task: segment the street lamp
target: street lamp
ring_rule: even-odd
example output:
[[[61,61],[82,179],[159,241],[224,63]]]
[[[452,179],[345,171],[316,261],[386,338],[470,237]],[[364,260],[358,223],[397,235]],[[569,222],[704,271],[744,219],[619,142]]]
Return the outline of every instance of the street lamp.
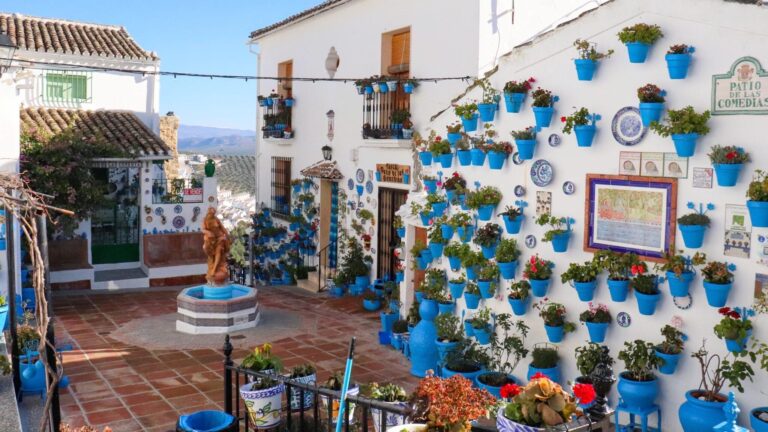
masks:
[[[332,149],[330,146],[326,145],[321,148],[324,160],[329,161],[332,159]]]
[[[16,47],[13,43],[8,35],[0,32],[0,78],[4,72],[10,68]]]

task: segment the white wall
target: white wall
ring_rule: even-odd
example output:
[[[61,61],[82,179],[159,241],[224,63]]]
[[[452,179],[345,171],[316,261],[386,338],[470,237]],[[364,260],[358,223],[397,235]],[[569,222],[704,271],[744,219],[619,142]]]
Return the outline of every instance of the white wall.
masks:
[[[16,99],[16,88],[13,79],[13,69],[9,69],[0,76],[0,173],[17,173],[19,157],[19,116],[18,105],[12,102]],[[0,251],[0,295],[7,295],[8,289],[8,271],[6,251]],[[19,232],[16,232],[16,254],[17,258],[16,267],[19,268],[20,262],[19,249],[20,241]],[[17,292],[21,292],[20,280],[17,274]]]
[[[513,187],[519,184],[527,189],[528,217],[517,239],[522,243],[526,235],[534,234],[540,239],[545,229],[532,224],[537,190],[552,192],[552,213],[557,216],[572,216],[577,221],[567,254],[554,254],[550,244],[540,242],[532,251],[521,244],[523,261],[535,253],[556,262],[555,273],[548,297],[567,306],[569,321],[578,322],[578,316],[588,305],[579,301],[572,287],[560,283],[559,275],[572,262],[583,262],[593,256],[582,251],[586,173],[618,174],[618,158],[621,150],[675,152],[671,140],[650,132],[640,144],[631,148],[621,146],[612,137],[610,125],[614,112],[625,106],[637,106],[636,89],[647,83],[655,83],[668,91],[667,108],[678,109],[690,104],[700,111],[709,109],[712,75],[727,72],[735,60],[750,54],[768,66],[768,32],[763,24],[768,21],[768,9],[709,0],[645,1],[618,0],[579,20],[539,39],[502,60],[500,70],[491,79],[496,88],[501,88],[506,81],[534,76],[540,85],[559,95],[552,126],[540,133],[534,159],[547,159],[555,169],[554,181],[547,187],[537,188],[530,179],[531,160],[520,166],[508,163],[501,172],[472,166],[458,169],[471,185],[475,180],[501,188],[504,198],[498,209],[515,202]],[[729,298],[730,306],[746,306],[752,304],[755,273],[768,273],[768,268],[756,264],[759,245],[755,244],[750,259],[723,256],[724,215],[726,204],[745,204],[745,192],[753,170],[768,167],[768,156],[763,143],[768,130],[767,116],[716,116],[709,122],[713,132],[700,139],[695,156],[689,160],[689,177],[678,182],[678,216],[687,213],[686,202],[712,202],[716,207],[702,250],[710,259],[732,262],[737,265],[734,287]],[[715,338],[712,328],[719,319],[717,310],[707,305],[699,277],[692,284],[693,305],[688,311],[675,308],[666,286],[662,286],[663,297],[655,316],[641,316],[631,295],[626,303],[612,303],[604,279],[600,284],[594,300],[607,304],[613,315],[626,310],[632,317],[631,327],[621,328],[614,321],[609,330],[607,344],[615,357],[625,340],[642,339],[660,343],[659,329],[677,315],[683,318],[683,330],[689,337],[684,358],[674,376],[659,375],[662,392],[658,402],[664,411],[664,429],[680,430],[676,411],[684,399],[684,391],[698,387],[700,367],[687,355],[699,348],[704,338],[710,351],[725,354],[724,342]],[[735,188],[696,189],[692,187],[692,167],[711,167],[706,152],[714,144],[743,146],[752,156],[752,162],[746,166],[739,182]],[[554,148],[546,145],[546,138],[554,132],[562,135],[559,117],[573,112],[573,107],[584,106],[604,117],[598,124],[598,133],[592,148],[577,148],[575,136],[563,135],[563,144]],[[625,48],[615,35],[624,26],[638,22],[656,23],[662,27],[665,37],[655,45],[647,62],[643,64],[629,64]],[[613,47],[617,54],[602,63],[594,82],[578,82],[572,60],[576,55],[571,43],[578,38],[587,38],[598,43],[602,51]],[[687,80],[673,81],[668,78],[663,56],[668,45],[683,43],[695,46],[694,61]],[[764,389],[768,387],[768,372],[756,368],[755,383],[746,383],[746,394],[737,394],[743,426],[748,424],[746,415],[752,407],[767,405]],[[494,125],[502,138],[512,140],[508,133],[534,124],[532,110],[527,102],[520,115],[501,112]],[[586,329],[581,325],[575,334],[567,335],[560,349],[563,377],[572,380],[577,374],[572,350],[588,338]],[[534,310],[525,316],[532,330],[527,344],[546,341],[543,323]],[[754,319],[757,337],[768,341],[768,317]],[[498,312],[511,312],[505,297],[486,302]],[[452,114],[441,116],[432,126],[438,130],[455,119]],[[576,193],[567,197],[562,191],[562,183],[569,180],[576,184]],[[518,367],[515,376],[525,377],[528,359]],[[754,228],[752,232],[753,242],[767,230]],[[623,371],[623,364],[617,361],[616,373]],[[678,247],[684,246],[678,233],[676,240]],[[448,268],[445,258],[440,265]]]

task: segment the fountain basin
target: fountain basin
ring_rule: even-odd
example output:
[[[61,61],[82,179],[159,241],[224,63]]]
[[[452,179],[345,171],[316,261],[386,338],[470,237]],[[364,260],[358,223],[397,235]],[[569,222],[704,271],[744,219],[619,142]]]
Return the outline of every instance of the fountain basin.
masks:
[[[257,290],[246,286],[235,284],[230,284],[223,287],[214,287],[218,292],[211,298],[209,291],[212,287],[203,285],[187,288],[181,291],[177,297],[177,313],[176,330],[188,334],[221,334],[255,327],[258,323],[260,316],[260,310],[257,298]]]

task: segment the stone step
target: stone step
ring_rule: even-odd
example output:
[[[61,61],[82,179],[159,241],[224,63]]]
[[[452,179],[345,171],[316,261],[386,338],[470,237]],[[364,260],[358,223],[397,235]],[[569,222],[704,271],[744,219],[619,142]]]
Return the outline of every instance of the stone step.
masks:
[[[296,286],[304,290],[314,293],[318,293],[318,272],[308,272],[308,278],[303,280],[297,280]]]
[[[149,278],[140,267],[127,269],[103,270],[94,272],[94,282],[92,290],[113,290],[124,289],[145,288],[149,288]]]

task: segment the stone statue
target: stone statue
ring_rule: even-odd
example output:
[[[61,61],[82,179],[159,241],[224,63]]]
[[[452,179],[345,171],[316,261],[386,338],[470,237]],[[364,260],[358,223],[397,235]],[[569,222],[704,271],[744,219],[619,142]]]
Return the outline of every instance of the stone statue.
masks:
[[[231,244],[226,230],[220,220],[216,216],[215,208],[209,208],[203,222],[202,230],[204,237],[203,249],[207,257],[207,269],[206,279],[209,284],[215,286],[221,286],[226,284],[229,274],[227,263],[227,259]]]

